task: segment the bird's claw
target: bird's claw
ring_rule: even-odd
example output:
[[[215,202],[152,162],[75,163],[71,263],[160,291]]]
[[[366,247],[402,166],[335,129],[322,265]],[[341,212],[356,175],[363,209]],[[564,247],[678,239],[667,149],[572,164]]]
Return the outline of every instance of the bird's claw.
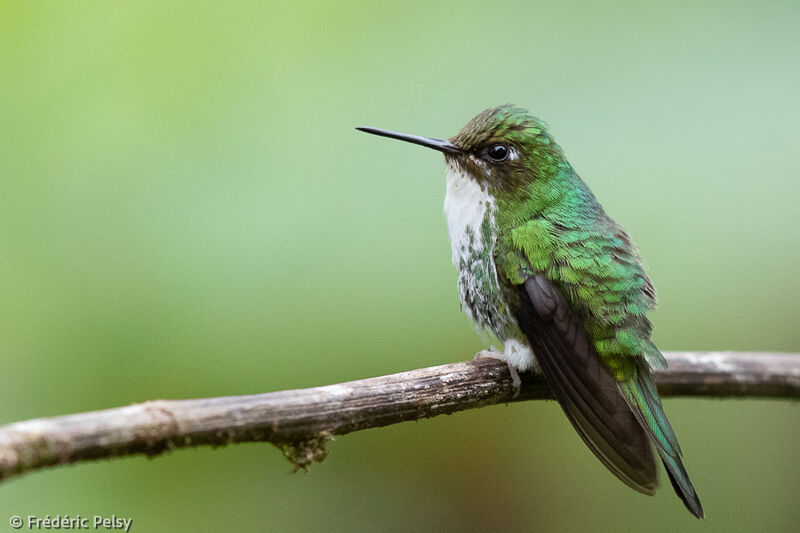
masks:
[[[498,351],[492,345],[489,350],[483,350],[479,352],[474,356],[473,360],[484,359],[486,358],[497,359],[505,362],[508,367],[514,388],[514,393],[511,399],[515,399],[520,396],[521,388],[521,379],[517,370],[512,365],[508,363],[503,353]]]

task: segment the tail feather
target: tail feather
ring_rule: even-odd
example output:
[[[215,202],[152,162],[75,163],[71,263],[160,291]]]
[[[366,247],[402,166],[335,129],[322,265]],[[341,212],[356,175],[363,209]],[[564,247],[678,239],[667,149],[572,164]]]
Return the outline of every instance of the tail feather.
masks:
[[[532,274],[518,288],[519,304],[515,311],[517,322],[535,354],[544,376],[565,413],[586,444],[611,472],[632,488],[651,495],[656,487],[656,468],[651,442],[662,459],[676,492],[691,513],[699,518],[703,517],[703,510],[680,459],[680,448],[664,412],[647,364],[651,360],[659,363],[659,357],[652,353],[646,358],[633,360],[636,365],[630,379],[621,382],[608,370],[587,335],[580,315],[574,312],[557,286],[540,274]]]
[[[641,425],[650,436],[669,476],[672,485],[676,493],[690,512],[698,518],[704,518],[704,511],[694,488],[682,462],[680,446],[663,409],[661,401],[649,370],[645,365],[638,365],[636,378],[620,384],[622,390],[633,412]]]

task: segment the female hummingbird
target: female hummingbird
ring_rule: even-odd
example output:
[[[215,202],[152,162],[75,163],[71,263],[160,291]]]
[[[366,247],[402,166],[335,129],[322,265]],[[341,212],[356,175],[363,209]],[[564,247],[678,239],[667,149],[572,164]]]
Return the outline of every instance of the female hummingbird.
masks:
[[[503,357],[512,369],[541,371],[570,422],[593,453],[614,475],[639,492],[652,495],[658,483],[652,447],[658,452],[676,492],[691,513],[701,519],[704,511],[683,465],[677,439],[664,412],[650,369],[666,367],[665,359],[650,338],[652,326],[645,314],[656,305],[654,288],[646,274],[636,248],[624,230],[608,216],[549,133],[546,124],[523,109],[506,104],[479,113],[448,141],[372,128],[357,128],[366,132],[422,145],[444,153],[447,175],[444,207],[452,249],[452,260],[457,269],[461,306],[479,330],[488,330],[504,343]]]

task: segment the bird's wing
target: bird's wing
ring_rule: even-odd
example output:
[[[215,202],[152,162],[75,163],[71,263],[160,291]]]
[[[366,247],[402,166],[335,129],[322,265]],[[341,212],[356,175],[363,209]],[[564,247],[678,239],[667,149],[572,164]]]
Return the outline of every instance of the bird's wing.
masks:
[[[519,326],[534,351],[543,373],[561,407],[586,444],[608,469],[624,482],[636,490],[651,495],[657,486],[657,474],[649,438],[621,391],[616,380],[603,364],[588,337],[579,316],[571,309],[562,293],[555,284],[540,274],[534,273],[527,276],[522,284],[514,286],[520,301],[515,315]]]

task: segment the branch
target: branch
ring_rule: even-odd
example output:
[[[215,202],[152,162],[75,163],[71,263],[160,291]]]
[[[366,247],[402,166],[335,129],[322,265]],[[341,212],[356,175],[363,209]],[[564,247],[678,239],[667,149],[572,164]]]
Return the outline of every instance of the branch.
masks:
[[[552,398],[549,388],[539,376],[524,375],[520,397],[513,399],[514,389],[508,368],[503,362],[491,359],[480,359],[327,386],[254,395],[184,400],[156,400],[124,407],[71,415],[30,420],[0,427],[0,480],[48,466],[143,453],[152,456],[176,448],[204,445],[218,446],[236,442],[265,441],[275,444],[297,468],[304,468],[314,461],[321,461],[327,455],[325,443],[335,435],[500,403]],[[751,397],[800,399],[800,354],[723,352],[666,352],[670,369],[654,372],[659,390],[665,396]]]

